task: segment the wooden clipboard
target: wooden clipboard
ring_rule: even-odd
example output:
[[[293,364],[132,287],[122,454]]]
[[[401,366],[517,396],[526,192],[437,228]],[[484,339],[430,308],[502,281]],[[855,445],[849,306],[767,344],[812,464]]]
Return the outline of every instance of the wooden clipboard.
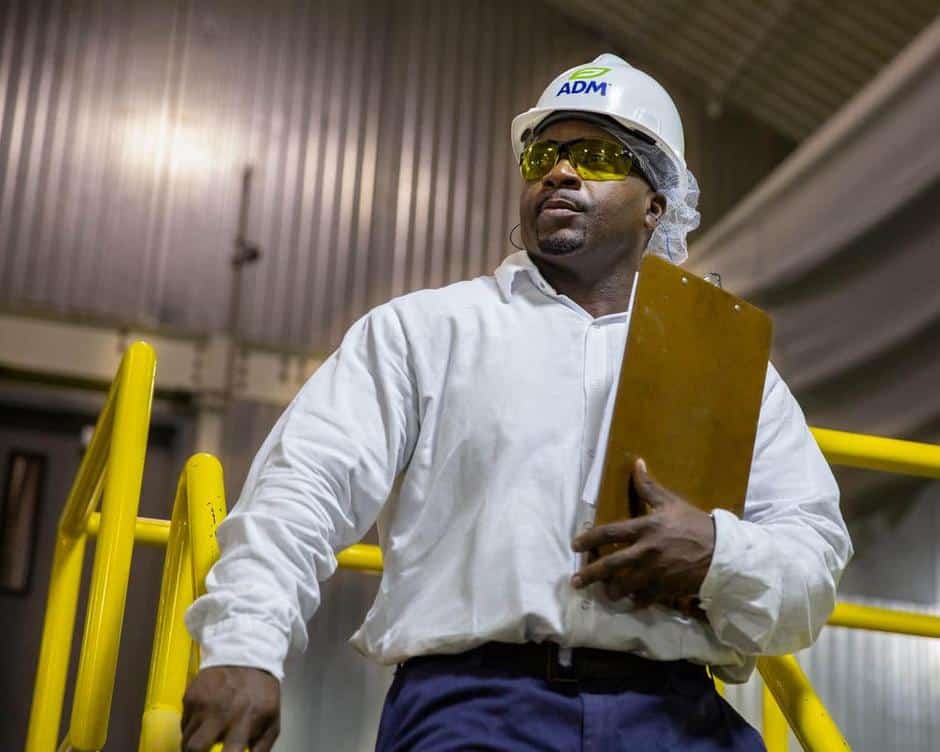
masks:
[[[631,496],[630,476],[635,458],[642,457],[655,480],[703,510],[728,509],[740,516],[743,511],[771,344],[772,324],[768,314],[708,282],[656,256],[647,255],[641,264],[596,506],[596,526],[646,513]]]

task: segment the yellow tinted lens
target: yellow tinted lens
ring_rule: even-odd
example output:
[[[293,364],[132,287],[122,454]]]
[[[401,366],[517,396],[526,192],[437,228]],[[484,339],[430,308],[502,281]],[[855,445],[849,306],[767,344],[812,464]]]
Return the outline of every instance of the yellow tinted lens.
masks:
[[[537,180],[543,177],[553,168],[557,160],[558,146],[555,142],[547,141],[537,141],[528,145],[522,153],[520,167],[523,178],[527,181]]]
[[[572,144],[569,148],[570,160],[582,179],[599,181],[622,180],[629,175],[632,165],[632,158],[629,151],[621,145],[613,142],[602,140],[585,139]]]

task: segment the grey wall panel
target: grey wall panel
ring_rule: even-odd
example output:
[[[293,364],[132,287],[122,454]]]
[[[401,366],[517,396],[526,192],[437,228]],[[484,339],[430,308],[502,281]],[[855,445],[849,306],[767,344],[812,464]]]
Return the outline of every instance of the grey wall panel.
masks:
[[[256,168],[248,234],[263,250],[262,260],[245,272],[241,325],[248,338],[318,349],[331,348],[354,319],[394,295],[488,272],[512,250],[507,235],[516,222],[518,179],[507,139],[511,116],[532,105],[544,85],[562,69],[590,59],[610,46],[540,2],[477,0],[452,5],[424,0],[282,0],[262,4],[240,0],[111,3],[88,0],[15,0],[4,4],[0,25],[0,301],[206,331],[224,327],[242,167]],[[681,81],[668,82],[685,117],[691,163],[701,179],[706,223],[717,217],[788,152],[793,144],[741,114],[709,120],[697,91]]]

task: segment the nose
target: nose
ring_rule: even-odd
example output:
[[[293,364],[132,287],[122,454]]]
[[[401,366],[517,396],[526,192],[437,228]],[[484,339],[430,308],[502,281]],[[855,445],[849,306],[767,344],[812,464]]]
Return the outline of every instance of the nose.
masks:
[[[547,188],[558,188],[563,187],[576,189],[581,187],[582,181],[577,172],[566,157],[561,157],[554,166],[542,179],[542,185]]]

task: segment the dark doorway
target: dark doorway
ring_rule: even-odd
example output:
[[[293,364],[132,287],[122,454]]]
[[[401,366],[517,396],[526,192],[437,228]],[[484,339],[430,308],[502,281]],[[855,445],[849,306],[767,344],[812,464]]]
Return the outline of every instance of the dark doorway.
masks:
[[[31,453],[44,456],[44,480],[35,517],[35,541],[29,586],[22,594],[0,593],[0,653],[4,667],[0,681],[0,750],[24,748],[57,523],[83,453],[83,432],[87,435],[103,402],[103,395],[77,394],[62,395],[56,390],[25,390],[0,388],[0,468],[14,453]],[[137,749],[163,562],[163,550],[137,546],[134,550],[107,747],[117,750]],[[189,442],[188,420],[156,403],[145,468],[139,515],[169,518],[177,476],[182,467]],[[84,577],[73,642],[72,659],[60,738],[65,736],[72,701],[71,692],[84,626],[85,602],[95,546],[91,543],[86,550]]]

